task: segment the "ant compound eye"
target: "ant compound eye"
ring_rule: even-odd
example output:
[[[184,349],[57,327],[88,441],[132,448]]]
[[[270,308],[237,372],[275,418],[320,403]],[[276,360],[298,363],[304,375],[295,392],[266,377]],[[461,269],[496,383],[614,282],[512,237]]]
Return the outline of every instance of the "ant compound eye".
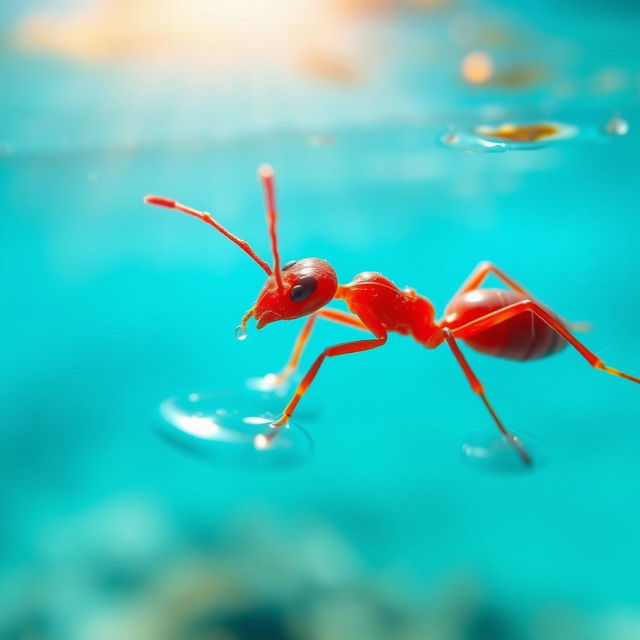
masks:
[[[314,276],[308,275],[300,278],[292,288],[290,294],[291,300],[295,302],[302,302],[311,296],[315,291],[317,287],[317,281]]]
[[[296,264],[297,260],[291,260],[287,262],[281,267],[281,270],[283,271],[291,267]]]

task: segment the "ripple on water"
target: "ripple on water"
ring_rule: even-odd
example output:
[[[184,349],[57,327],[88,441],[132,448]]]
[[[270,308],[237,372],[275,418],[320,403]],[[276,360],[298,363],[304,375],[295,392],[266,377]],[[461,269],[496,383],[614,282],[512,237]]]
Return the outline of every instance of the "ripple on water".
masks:
[[[606,122],[604,129],[607,134],[614,136],[623,136],[627,134],[629,130],[629,123],[625,119],[615,116],[610,119]]]
[[[474,431],[465,441],[462,446],[462,453],[466,462],[475,469],[485,472],[503,474],[519,474],[534,471],[545,465],[546,459],[544,452],[544,448],[536,438],[527,434],[513,434],[524,448],[533,460],[533,464],[529,466],[525,465],[515,446],[493,426]]]
[[[278,467],[295,465],[305,461],[311,455],[313,448],[311,437],[301,428],[291,421],[276,431],[272,425],[282,411],[282,401],[270,394],[261,394],[247,390],[240,392],[224,392],[192,393],[186,396],[166,399],[160,406],[160,421],[158,427],[159,434],[176,446],[196,456],[218,464],[237,466],[266,467]]]
[[[477,125],[473,127],[449,131],[440,138],[440,142],[447,147],[469,152],[479,152],[492,153],[513,150],[528,150],[540,148],[578,137],[581,131],[577,126],[555,122],[536,122],[527,124],[504,123],[499,125]]]

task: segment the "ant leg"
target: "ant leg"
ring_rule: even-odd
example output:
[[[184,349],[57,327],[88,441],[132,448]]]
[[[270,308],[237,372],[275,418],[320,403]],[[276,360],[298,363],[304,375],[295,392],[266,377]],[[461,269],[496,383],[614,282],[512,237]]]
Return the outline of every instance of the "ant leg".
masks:
[[[488,261],[484,261],[479,263],[465,281],[461,287],[452,298],[452,300],[467,292],[478,288],[491,273],[492,273],[508,287],[513,290],[525,296],[530,300],[535,301],[536,297],[533,295],[496,265]],[[583,332],[589,331],[591,327],[589,322],[564,322],[573,329],[571,330]]]
[[[303,351],[309,339],[318,314],[313,312],[307,319],[296,339],[288,361],[281,371],[277,374],[268,374],[269,378],[273,376],[273,382],[276,386],[285,382],[296,370]]]
[[[486,396],[483,386],[469,365],[467,360],[458,345],[450,330],[445,328],[444,331],[445,339],[452,352],[462,369],[474,393],[479,395],[500,431],[517,452],[525,465],[530,466],[533,464],[532,459],[518,438],[509,432],[496,413]]]
[[[273,380],[275,385],[283,384],[297,369],[303,351],[310,337],[315,321],[318,317],[366,331],[367,327],[356,317],[343,311],[331,309],[322,309],[308,317],[294,344],[290,357],[287,363],[280,373],[276,374]]]
[[[525,300],[505,307],[478,318],[462,326],[450,330],[453,336],[464,339],[491,328],[522,313],[532,313],[537,316],[555,331],[577,350],[587,361],[594,368],[619,377],[635,382],[640,384],[640,378],[625,373],[607,365],[568,331],[566,327],[546,310],[537,303],[530,300]]]
[[[478,288],[488,276],[491,272],[506,285],[515,291],[524,295],[529,299],[536,299],[528,291],[509,276],[498,267],[492,263],[487,261],[483,261],[476,266],[453,297],[454,299],[467,292]]]
[[[376,348],[385,344],[387,340],[387,331],[382,327],[377,327],[373,339],[354,341],[328,347],[318,356],[303,378],[290,401],[285,408],[281,417],[272,423],[272,429],[266,434],[259,434],[254,440],[256,448],[266,448],[271,440],[276,436],[280,428],[288,422],[300,400],[309,388],[325,358],[359,352]]]

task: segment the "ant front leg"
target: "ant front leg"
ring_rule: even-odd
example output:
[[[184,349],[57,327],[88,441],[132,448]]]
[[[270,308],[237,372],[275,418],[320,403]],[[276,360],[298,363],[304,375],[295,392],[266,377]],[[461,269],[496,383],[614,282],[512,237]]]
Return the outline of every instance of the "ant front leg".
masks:
[[[256,448],[266,448],[271,440],[277,435],[279,428],[285,425],[290,419],[299,402],[309,388],[322,364],[327,357],[332,357],[374,349],[385,344],[387,340],[387,331],[375,318],[366,319],[362,318],[362,326],[373,333],[374,339],[354,341],[328,347],[318,356],[303,378],[281,416],[271,424],[272,429],[267,434],[259,434],[254,440]]]
[[[583,356],[592,367],[610,374],[627,379],[636,383],[640,383],[640,378],[625,373],[607,365],[574,336],[568,330],[564,325],[536,302],[528,299],[505,307],[475,319],[466,324],[451,330],[452,336],[464,339],[485,331],[522,313],[532,313],[537,316],[569,343]]]
[[[479,395],[500,431],[517,452],[525,465],[531,466],[533,462],[531,457],[518,438],[509,432],[500,419],[490,403],[485,393],[483,385],[474,373],[452,334],[450,329],[443,329],[446,342],[450,348],[464,372],[474,393]]]
[[[356,317],[348,313],[339,310],[331,309],[323,309],[310,315],[306,321],[294,344],[290,357],[286,365],[278,374],[268,374],[270,378],[269,382],[276,386],[280,385],[287,381],[296,370],[305,347],[309,339],[316,320],[319,317],[355,328],[367,331],[367,327]]]

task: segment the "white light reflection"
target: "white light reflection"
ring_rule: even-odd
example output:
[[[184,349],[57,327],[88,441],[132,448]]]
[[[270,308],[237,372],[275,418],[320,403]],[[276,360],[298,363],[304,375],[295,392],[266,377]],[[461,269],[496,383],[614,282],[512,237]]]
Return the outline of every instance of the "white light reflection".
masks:
[[[243,422],[247,424],[254,425],[266,425],[271,424],[271,420],[265,417],[255,417],[250,416],[243,418]]]
[[[263,434],[257,434],[254,439],[254,445],[257,450],[263,450],[269,447],[269,439]]]
[[[201,439],[214,440],[223,442],[236,443],[244,442],[248,440],[248,436],[227,429],[216,421],[213,416],[199,416],[184,412],[177,408],[172,400],[168,400],[161,404],[160,411],[161,415],[167,422],[183,432]]]
[[[289,376],[283,380],[279,375],[272,373],[268,373],[263,376],[250,378],[247,380],[246,384],[249,389],[265,393],[272,393],[277,397],[284,397],[289,390],[292,382]]]
[[[301,428],[288,423],[279,427],[273,426],[274,414],[268,402],[262,397],[243,392],[212,392],[197,394],[198,399],[194,404],[189,395],[167,399],[160,406],[161,421],[158,425],[159,433],[181,448],[217,463],[228,465],[284,466],[301,463],[313,453],[313,446],[309,435]]]

